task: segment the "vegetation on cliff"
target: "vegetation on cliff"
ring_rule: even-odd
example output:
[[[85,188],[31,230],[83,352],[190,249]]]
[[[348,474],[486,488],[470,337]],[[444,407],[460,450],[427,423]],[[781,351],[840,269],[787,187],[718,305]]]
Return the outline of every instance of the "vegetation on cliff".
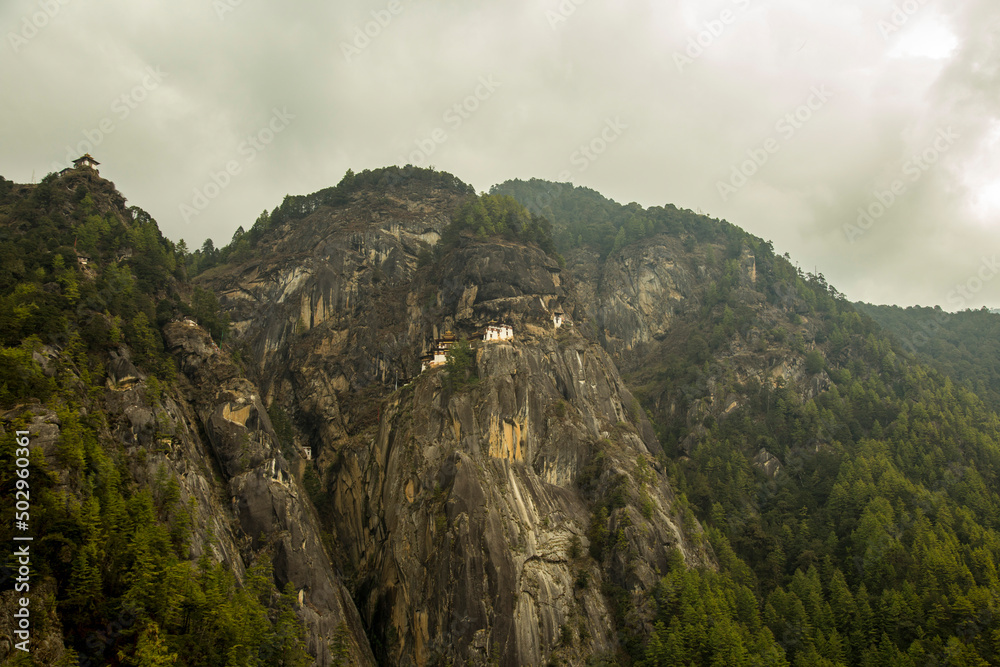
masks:
[[[670,204],[660,207],[644,208],[634,202],[623,206],[591,189],[566,183],[555,183],[537,179],[526,181],[515,179],[491,187],[490,194],[511,196],[523,205],[531,215],[546,219],[551,223],[556,249],[563,254],[575,248],[590,247],[604,257],[636,241],[661,233],[676,235],[687,233],[692,235],[692,241],[718,241],[720,233],[746,234],[728,222],[716,220]]]
[[[133,475],[143,456],[114,439],[108,387],[128,376],[144,378],[140,407],[161,418],[168,400],[183,401],[175,360],[164,349],[161,327],[176,316],[191,314],[223,342],[229,327],[214,292],[189,285],[188,275],[259,256],[261,244],[322,207],[346,206],[359,197],[389,196],[395,188],[444,189],[460,202],[442,236],[442,250],[487,239],[595,258],[593,300],[578,309],[595,315],[579,328],[600,341],[600,300],[616,285],[607,269],[636,262],[640,252],[660,243],[691,282],[667,329],[622,348],[608,341],[638,401],[627,409],[632,423],[648,415],[665,450],[658,460],[640,458],[629,473],[604,468],[600,452],[582,469],[579,485],[592,513],[589,550],[571,547],[579,591],[590,585],[582,560],[629,571],[639,558],[627,534],[653,515],[651,466],[666,472],[677,494],[675,512],[697,518],[705,530],[692,537],[713,554],[719,568],[688,568],[676,553],[639,598],[609,576],[602,591],[617,623],[619,654],[591,658],[624,665],[983,665],[1000,663],[1000,388],[996,314],[852,305],[819,275],[804,274],[766,243],[727,223],[675,208],[617,204],[588,189],[539,181],[509,181],[480,196],[448,173],[389,168],[348,175],[334,188],[286,200],[219,251],[209,242],[192,253],[162,237],[154,220],[84,169],[47,177],[35,187],[0,180],[0,398],[6,434],[31,424],[59,426],[51,457],[34,456],[31,470],[36,579],[68,649],[61,665],[85,659],[136,664],[308,664],[293,590],[276,591],[266,555],[251,565],[241,586],[227,567],[191,557],[194,507],[180,501],[178,479],[163,469],[145,484]],[[455,391],[474,380],[472,355],[460,344],[449,358],[444,384]],[[276,407],[272,419],[285,450],[295,447],[295,420]],[[308,495],[329,505],[332,497],[310,465],[304,478]],[[0,452],[1,492],[11,495],[14,462],[9,447]],[[575,407],[566,397],[552,406],[552,420],[572,420]],[[0,539],[10,540],[14,509],[0,510]],[[610,426],[606,443],[635,434],[625,422]],[[566,626],[559,633],[566,648],[589,629]],[[391,643],[392,628],[369,627],[373,642]],[[365,395],[381,401],[374,384]],[[372,427],[383,418],[376,405]]]
[[[0,182],[0,401],[5,439],[18,429],[31,430],[33,439],[44,420],[59,426],[53,457],[46,458],[40,446],[33,449],[30,471],[32,554],[31,562],[36,640],[45,635],[48,608],[67,649],[57,664],[83,664],[304,665],[311,663],[303,643],[303,628],[293,612],[294,593],[275,590],[268,560],[258,561],[240,587],[229,568],[205,558],[191,560],[192,508],[181,502],[177,479],[161,468],[151,486],[139,483],[131,474],[143,454],[129,451],[112,436],[105,387],[112,355],[125,354],[137,367],[127,372],[145,376],[144,396],[151,409],[162,411],[160,398],[179,395],[175,362],[165,351],[159,326],[177,315],[200,314],[219,336],[225,329],[214,294],[195,293],[193,305],[185,302],[184,269],[176,246],[161,235],[154,220],[139,208],[127,208],[111,184],[79,169],[61,177],[51,174],[34,187]],[[14,497],[14,447],[0,448],[0,490],[6,499]],[[15,505],[4,501],[0,515],[0,539],[12,543]],[[48,664],[37,650],[8,664]]]
[[[452,216],[452,221],[442,234],[441,253],[459,244],[464,232],[481,240],[493,237],[498,237],[536,245],[548,254],[555,255],[555,246],[552,238],[550,225],[547,219],[533,215],[512,197],[505,195],[485,194],[466,200]]]
[[[712,586],[710,573],[680,575],[695,580],[699,594],[684,596],[693,584],[669,573],[652,596],[662,617],[646,645],[644,664],[755,664],[749,638],[704,611],[771,633],[791,665],[982,665],[1000,662],[1000,493],[1000,418],[972,389],[993,399],[992,337],[981,336],[996,324],[991,313],[953,315],[939,339],[924,346],[918,358],[817,275],[805,275],[764,243],[727,224],[703,218],[666,234],[679,235],[692,271],[705,266],[708,278],[695,295],[700,305],[681,312],[664,339],[621,356],[634,369],[629,378],[661,434],[671,478],[707,528],[723,569],[738,585]],[[620,221],[626,208],[608,202],[589,207],[592,192],[562,188],[551,206],[558,238],[571,241],[576,228],[567,210],[615,211]],[[890,310],[880,318],[912,337],[915,323]],[[521,192],[522,203],[542,200],[553,184],[537,183]],[[798,369],[774,381],[756,369],[776,364]],[[769,473],[759,463],[763,452],[781,462],[777,473]],[[630,234],[625,225],[627,239],[651,244],[658,231]],[[595,231],[594,218],[584,218],[577,242]],[[603,250],[622,250],[608,245],[612,229],[607,227],[596,243]],[[754,593],[754,604],[738,604],[741,584]],[[752,273],[739,260],[747,252],[754,257]],[[973,364],[968,349],[976,349],[985,363]]]

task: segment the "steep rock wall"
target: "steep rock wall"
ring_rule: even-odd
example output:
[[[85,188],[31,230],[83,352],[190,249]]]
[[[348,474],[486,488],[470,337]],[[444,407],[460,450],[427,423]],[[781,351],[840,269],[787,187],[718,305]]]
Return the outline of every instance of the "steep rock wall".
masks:
[[[682,525],[669,483],[656,460],[661,448],[648,421],[620,378],[611,357],[592,339],[586,288],[538,248],[500,239],[464,243],[418,268],[419,244],[404,241],[430,228],[442,231],[454,199],[440,198],[429,208],[418,199],[383,202],[377,220],[364,211],[373,201],[361,197],[344,209],[318,210],[258,260],[232,267],[205,279],[219,293],[260,378],[263,403],[280,405],[293,417],[295,443],[310,446],[326,492],[318,509],[335,538],[335,558],[344,571],[379,662],[411,666],[456,663],[517,665],[542,664],[553,658],[582,665],[589,656],[619,650],[613,606],[601,591],[605,582],[617,587],[636,604],[635,624],[649,618],[644,595],[656,582],[672,549],[680,549],[688,563],[712,566],[712,556],[700,543],[697,524]],[[475,354],[476,384],[457,390],[447,388],[443,368],[421,373],[419,359],[446,330],[468,335],[495,319],[514,326],[515,341],[484,344]],[[658,309],[645,277],[637,282],[645,306],[669,319],[669,310]],[[557,330],[552,317],[561,308],[570,319]],[[670,291],[673,279],[665,274],[657,285]],[[652,336],[631,332],[630,340]],[[234,403],[228,415],[242,414]]]
[[[709,557],[690,542],[675,515],[669,483],[660,473],[652,472],[648,492],[655,509],[647,521],[637,512],[639,484],[634,479],[639,458],[650,460],[658,447],[646,424],[629,416],[631,398],[602,349],[579,339],[564,347],[550,339],[536,343],[488,343],[476,352],[477,383],[456,393],[443,387],[444,370],[431,370],[388,399],[374,443],[343,452],[334,481],[338,536],[357,571],[359,608],[370,626],[383,628],[388,638],[382,659],[398,665],[426,665],[445,660],[507,665],[543,664],[556,655],[572,664],[583,664],[583,657],[613,650],[617,644],[611,610],[600,589],[606,579],[632,592],[651,587],[671,548],[679,548],[691,564],[709,564]],[[628,545],[600,562],[587,557],[594,499],[622,477],[627,476],[628,501],[607,519],[613,532],[620,526]],[[603,448],[607,462],[591,494],[581,490],[581,473]],[[576,640],[572,649],[561,646],[564,625]]]
[[[247,561],[262,551],[272,556],[275,576],[280,589],[290,582],[300,591],[298,613],[308,628],[307,645],[321,667],[331,664],[330,646],[341,624],[346,624],[350,634],[353,664],[374,664],[374,660],[351,598],[334,571],[320,539],[320,529],[304,492],[289,472],[289,467],[277,444],[271,423],[254,385],[244,378],[229,357],[215,346],[205,329],[176,321],[163,328],[167,345],[190,380],[191,401],[211,444],[214,456],[228,485],[232,512],[243,538],[243,556]]]

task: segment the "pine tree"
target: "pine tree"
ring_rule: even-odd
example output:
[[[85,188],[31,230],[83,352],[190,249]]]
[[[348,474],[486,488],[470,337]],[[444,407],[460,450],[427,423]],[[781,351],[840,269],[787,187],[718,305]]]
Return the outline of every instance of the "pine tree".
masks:
[[[624,227],[620,227],[615,237],[610,254],[614,254],[619,250],[626,245],[626,231]]]
[[[341,621],[336,630],[330,647],[333,667],[346,667],[351,664],[351,654],[350,631],[345,621]]]
[[[445,365],[446,377],[446,384],[450,390],[459,389],[470,381],[470,374],[473,364],[473,353],[468,341],[463,337],[452,346],[448,352]]]
[[[170,653],[167,647],[159,635],[159,629],[156,623],[150,621],[141,631],[134,654],[130,656],[123,650],[118,652],[118,657],[126,665],[134,665],[138,667],[157,667],[177,664],[178,658],[177,653]]]

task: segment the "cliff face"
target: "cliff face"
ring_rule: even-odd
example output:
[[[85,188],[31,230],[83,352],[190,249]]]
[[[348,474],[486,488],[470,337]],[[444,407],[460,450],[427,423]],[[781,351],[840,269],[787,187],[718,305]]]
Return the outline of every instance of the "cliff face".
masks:
[[[103,443],[117,443],[107,454],[116,470],[112,478],[136,489],[152,489],[154,499],[159,499],[165,487],[176,482],[177,504],[188,517],[182,525],[191,529],[185,550],[190,560],[223,563],[243,583],[247,569],[260,558],[271,559],[279,588],[292,581],[300,592],[296,612],[307,628],[306,643],[318,666],[331,664],[330,645],[336,635],[347,646],[354,664],[375,664],[360,619],[346,590],[340,583],[319,540],[319,530],[311,508],[274,442],[272,428],[259,398],[259,392],[200,326],[190,323],[171,323],[164,328],[166,341],[187,377],[174,384],[159,382],[134,368],[129,347],[121,346],[108,363],[106,389],[90,389],[89,407],[61,414],[42,404],[22,406],[0,416],[0,421],[14,423],[31,434],[34,460],[45,460],[52,493],[81,494],[76,482],[77,464],[67,456],[67,443],[79,438],[79,423],[96,411],[97,435]],[[115,657],[116,638],[135,623],[135,616],[122,612],[111,634],[86,636],[87,651],[79,656],[90,664],[104,664]],[[39,628],[36,658],[54,665],[63,655],[64,642],[57,618],[52,617]],[[86,390],[85,378],[67,369],[68,356],[47,346],[38,355],[47,370],[62,367],[61,381],[67,386]],[[55,582],[46,579],[33,588],[33,599],[55,595]]]
[[[668,482],[648,464],[659,445],[640,436],[647,425],[629,416],[631,398],[603,350],[577,337],[561,343],[551,339],[488,343],[475,352],[478,383],[455,392],[442,387],[445,371],[432,369],[387,399],[374,443],[345,451],[332,477],[338,534],[358,572],[358,602],[369,623],[397,640],[385,648],[390,664],[435,664],[446,658],[486,665],[497,659],[501,665],[543,664],[557,655],[576,665],[584,656],[613,650],[617,645],[611,609],[600,591],[606,581],[629,591],[647,589],[666,568],[668,549],[679,547],[691,563],[703,563],[707,557],[682,533]],[[623,489],[622,503],[600,522],[623,542],[596,559],[589,557],[595,501],[616,486]],[[648,521],[638,512],[640,488],[647,489]]]
[[[640,606],[676,547],[690,564],[712,564],[693,523],[684,526],[667,479],[655,459],[661,448],[644,414],[620,378],[614,362],[591,336],[587,287],[537,248],[503,240],[467,243],[418,268],[421,242],[436,242],[458,200],[451,193],[402,191],[378,195],[363,192],[344,208],[320,210],[277,235],[259,260],[213,272],[203,282],[217,291],[260,378],[263,399],[292,415],[299,460],[292,461],[293,471],[316,466],[326,489],[317,508],[334,538],[337,562],[350,573],[350,588],[379,660],[388,664],[543,664],[556,656],[574,664],[618,648],[614,606],[601,590],[614,586]],[[452,387],[443,368],[421,372],[419,358],[446,329],[467,336],[495,319],[514,326],[514,340],[475,345],[470,382]],[[557,330],[552,315],[563,310],[569,321]],[[646,617],[641,613],[624,621],[640,627]],[[302,446],[310,446],[315,461],[305,461]]]
[[[642,403],[661,426],[677,438],[668,454],[687,455],[708,437],[710,424],[727,419],[759,398],[760,392],[786,388],[801,401],[810,401],[832,385],[828,372],[821,369],[823,357],[811,370],[807,358],[819,350],[818,342],[825,339],[823,321],[804,316],[811,311],[795,287],[787,284],[762,285],[758,278],[756,258],[746,244],[726,262],[718,258],[731,250],[716,245],[684,243],[676,235],[658,234],[640,240],[603,259],[589,249],[576,249],[569,254],[568,263],[575,271],[577,291],[599,338],[632,387],[641,387]],[[765,447],[754,446],[749,454],[754,466],[773,479],[782,473],[783,461]],[[819,433],[797,444],[797,450],[783,453],[784,459],[797,459],[829,442],[837,426],[825,422]],[[767,296],[770,289],[778,293],[778,299]],[[720,306],[724,300],[737,306]]]
[[[651,242],[632,244],[602,263],[592,250],[575,250],[567,260],[590,297],[586,300],[588,315],[600,329],[604,343],[611,352],[624,353],[642,344],[662,339],[673,323],[679,311],[684,311],[689,306],[686,302],[706,278],[705,266],[692,266],[678,239],[662,236]]]
[[[231,504],[230,511],[242,536],[242,556],[249,562],[257,552],[265,551],[274,563],[274,576],[280,589],[290,582],[299,590],[297,613],[309,629],[308,647],[320,666],[331,663],[330,647],[341,623],[350,629],[352,664],[375,664],[352,601],[332,569],[330,560],[321,543],[319,527],[301,488],[289,472],[288,464],[279,449],[272,426],[255,386],[241,375],[235,364],[217,348],[204,330],[190,322],[173,322],[164,328],[166,344],[191,382],[187,387],[188,397],[199,417],[225,481]]]
[[[210,272],[203,281],[217,292],[233,323],[233,330],[258,373],[265,403],[277,401],[291,413],[312,415],[309,428],[315,430],[317,453],[369,424],[377,411],[367,392],[375,396],[406,381],[420,370],[418,359],[427,340],[436,333],[432,325],[420,319],[421,305],[431,296],[412,290],[418,254],[438,241],[458,198],[454,192],[439,190],[412,192],[406,188],[385,194],[365,193],[341,209],[322,209],[303,220],[286,224],[265,247],[260,259]]]

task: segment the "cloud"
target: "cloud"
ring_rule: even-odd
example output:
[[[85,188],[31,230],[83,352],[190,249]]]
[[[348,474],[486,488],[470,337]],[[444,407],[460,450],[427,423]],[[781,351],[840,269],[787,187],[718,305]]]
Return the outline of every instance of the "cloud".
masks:
[[[345,170],[383,166],[416,157],[484,189],[507,178],[567,177],[622,202],[671,203],[728,219],[786,250],[808,270],[817,269],[851,298],[880,302],[939,304],[980,265],[983,248],[998,247],[1000,205],[998,178],[998,20],[988,0],[949,6],[939,2],[754,0],[652,2],[550,0],[465,3],[404,0],[337,3],[303,2],[289,8],[253,0],[196,0],[88,3],[77,0],[15,0],[0,7],[6,49],[0,69],[8,94],[0,111],[0,174],[21,181],[41,176],[87,141],[107,118],[115,125],[91,151],[131,202],[150,211],[168,236],[197,247],[207,236],[222,244],[288,193],[307,193],[338,182]],[[736,193],[723,202],[717,185],[770,138],[781,143]],[[898,179],[907,187],[880,218],[852,242],[844,227]],[[903,170],[949,126],[961,137],[914,181]],[[201,212],[186,221],[181,209],[233,160],[241,168]],[[266,128],[277,108],[295,117],[250,159],[240,148]],[[122,116],[112,105],[140,85],[149,67],[162,69],[165,78]],[[614,118],[627,126],[595,159],[575,159]],[[11,41],[44,5],[60,8],[15,49]],[[832,96],[801,122],[795,116],[816,86],[827,86]],[[969,305],[1000,306],[1000,291],[990,284]],[[790,114],[797,125],[790,136],[778,124]],[[483,78],[500,84],[484,96]],[[678,53],[692,61],[678,68]]]

